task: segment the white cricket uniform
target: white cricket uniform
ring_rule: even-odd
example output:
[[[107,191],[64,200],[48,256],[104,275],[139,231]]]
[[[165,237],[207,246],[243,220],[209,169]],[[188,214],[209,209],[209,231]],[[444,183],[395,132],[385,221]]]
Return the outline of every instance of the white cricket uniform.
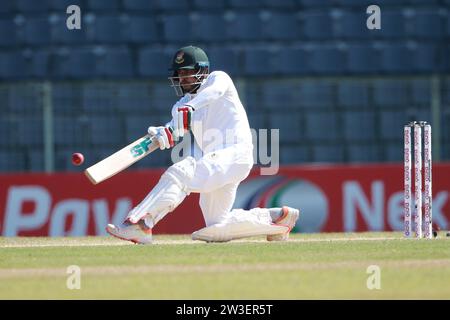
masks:
[[[197,239],[209,241],[226,241],[243,237],[270,234],[279,234],[287,231],[287,227],[273,224],[269,209],[263,208],[256,208],[249,210],[237,209],[231,210],[236,196],[236,192],[240,182],[248,176],[253,165],[253,150],[252,135],[245,110],[240,100],[232,79],[223,71],[214,71],[203,81],[196,94],[186,94],[172,107],[172,117],[176,116],[178,108],[184,105],[190,105],[196,110],[193,112],[191,129],[197,144],[204,153],[199,159],[186,159],[195,162],[195,168],[191,176],[183,182],[186,187],[180,197],[175,201],[167,201],[172,204],[170,208],[165,208],[161,203],[165,190],[170,190],[171,182],[165,178],[154,189],[137,207],[130,212],[129,217],[133,223],[144,217],[147,225],[152,226],[181,202],[184,196],[192,192],[201,194],[199,203],[205,220],[206,227],[193,233],[193,239]],[[167,197],[175,193],[169,192]]]
[[[227,234],[229,230],[225,225],[238,223],[242,224],[237,229],[244,229],[248,236],[269,233],[275,230],[279,232],[279,227],[273,226],[271,217],[268,209],[258,208],[250,210],[231,210],[235,199],[238,186],[249,174],[253,164],[253,149],[252,136],[246,112],[240,100],[238,93],[232,80],[227,73],[220,71],[213,71],[205,80],[198,89],[196,94],[186,94],[172,107],[172,116],[176,115],[178,108],[183,105],[190,105],[195,109],[192,119],[192,132],[197,144],[203,152],[203,156],[197,162],[194,178],[187,184],[190,192],[200,193],[200,205],[204,218],[207,227],[214,225],[223,226],[224,235],[220,235],[221,240],[230,240],[234,238]]]
[[[192,132],[197,144],[203,152],[204,156],[198,160],[194,177],[188,184],[189,191],[200,193],[200,205],[207,226],[217,223],[231,210],[239,183],[247,177],[253,165],[253,150],[252,137],[246,113],[232,80],[224,71],[214,71],[207,77],[198,90],[196,94],[186,94],[175,104],[172,110],[172,116],[175,116],[179,107],[186,104],[191,106],[195,109],[192,119]]]

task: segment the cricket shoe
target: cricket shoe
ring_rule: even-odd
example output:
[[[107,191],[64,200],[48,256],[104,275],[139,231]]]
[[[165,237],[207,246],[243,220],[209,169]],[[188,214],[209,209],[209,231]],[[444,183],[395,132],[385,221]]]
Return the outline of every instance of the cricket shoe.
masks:
[[[274,220],[274,224],[288,227],[288,229],[285,233],[272,235],[267,235],[267,241],[284,241],[288,240],[290,232],[295,225],[300,213],[298,209],[295,209],[287,206],[283,206],[281,210],[282,210],[281,216],[275,221]]]
[[[137,224],[133,224],[127,220],[119,226],[116,226],[112,224],[107,224],[106,231],[111,235],[122,240],[130,241],[136,244],[152,244],[152,229],[146,226],[144,220],[140,220]]]

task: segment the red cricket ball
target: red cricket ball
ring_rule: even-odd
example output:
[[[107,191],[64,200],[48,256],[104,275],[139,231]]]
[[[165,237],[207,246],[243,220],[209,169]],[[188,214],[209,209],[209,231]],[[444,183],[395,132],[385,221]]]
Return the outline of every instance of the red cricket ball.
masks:
[[[73,165],[79,166],[80,165],[84,162],[84,158],[83,154],[79,153],[73,153],[72,156],[72,161]]]

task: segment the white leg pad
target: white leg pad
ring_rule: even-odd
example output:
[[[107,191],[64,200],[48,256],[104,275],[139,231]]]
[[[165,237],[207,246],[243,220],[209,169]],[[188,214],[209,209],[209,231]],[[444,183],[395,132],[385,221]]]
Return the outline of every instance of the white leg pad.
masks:
[[[191,235],[193,240],[201,240],[209,242],[223,242],[248,237],[263,235],[270,235],[281,234],[289,231],[289,228],[285,226],[273,224],[270,215],[269,210],[264,208],[255,208],[250,210],[236,209],[229,212],[219,223],[206,227],[195,232]]]
[[[188,182],[193,178],[195,172],[196,164],[195,159],[191,157],[188,157],[183,160],[173,165],[166,170],[155,187],[151,191],[142,202],[131,211],[130,212],[127,217],[132,223],[136,223],[141,219],[145,218],[146,223],[149,227],[153,227],[157,223],[168,213],[174,210],[184,199],[189,193],[187,189]]]

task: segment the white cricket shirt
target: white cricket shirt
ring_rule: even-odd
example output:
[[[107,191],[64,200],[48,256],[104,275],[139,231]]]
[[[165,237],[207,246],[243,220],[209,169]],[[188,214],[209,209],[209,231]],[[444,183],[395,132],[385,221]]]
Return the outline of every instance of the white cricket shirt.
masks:
[[[209,152],[227,147],[233,145],[241,145],[248,148],[253,149],[251,132],[246,112],[241,102],[233,81],[228,74],[222,71],[214,71],[204,80],[197,91],[197,94],[186,94],[172,107],[172,116],[176,116],[177,108],[183,105],[190,105],[195,109],[192,120],[192,132],[197,143],[203,152]]]

